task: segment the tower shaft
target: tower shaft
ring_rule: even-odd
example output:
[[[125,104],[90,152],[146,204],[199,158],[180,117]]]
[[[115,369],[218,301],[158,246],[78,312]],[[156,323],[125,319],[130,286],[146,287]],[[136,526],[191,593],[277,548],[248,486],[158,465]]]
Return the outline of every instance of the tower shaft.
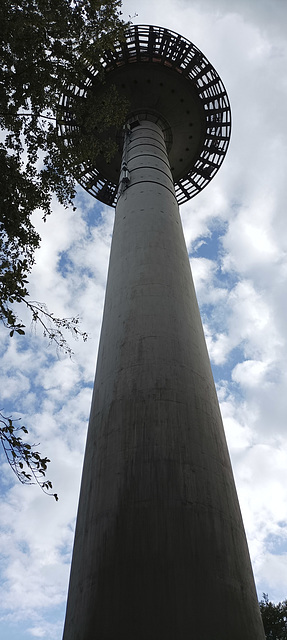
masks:
[[[217,399],[198,308],[163,133],[154,122],[145,121],[131,130],[124,146],[122,180],[116,210],[103,322],[83,473],[68,600],[64,640],[263,640],[264,636],[245,536]]]

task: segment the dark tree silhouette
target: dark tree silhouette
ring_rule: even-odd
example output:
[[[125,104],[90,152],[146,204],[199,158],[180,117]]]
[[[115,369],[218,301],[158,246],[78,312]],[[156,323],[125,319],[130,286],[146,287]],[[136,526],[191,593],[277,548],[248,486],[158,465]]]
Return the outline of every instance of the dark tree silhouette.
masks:
[[[101,154],[108,160],[115,151],[115,145],[104,132],[111,123],[119,126],[124,120],[127,106],[124,100],[119,99],[114,87],[103,93],[99,104],[94,97],[92,87],[86,91],[84,101],[81,92],[87,71],[87,62],[100,71],[100,61],[103,51],[114,47],[114,42],[121,38],[126,25],[121,16],[121,0],[8,0],[1,0],[0,7],[1,40],[0,45],[0,127],[1,132],[0,153],[0,318],[12,336],[16,333],[23,335],[26,327],[18,316],[18,305],[25,305],[30,312],[32,321],[38,323],[47,337],[68,354],[72,353],[64,334],[67,329],[76,337],[88,338],[86,333],[80,331],[77,318],[58,318],[41,302],[29,301],[28,278],[35,260],[35,250],[40,246],[40,238],[32,222],[32,214],[38,210],[44,219],[50,214],[53,195],[66,207],[73,206],[75,183],[71,168]],[[22,441],[19,431],[27,432],[26,427],[19,427],[13,419],[0,415],[0,438],[8,461],[19,480],[25,483],[37,482],[45,492],[51,490],[51,482],[44,479],[48,461],[32,446]],[[74,130],[72,150],[58,135],[57,127],[60,119],[59,98],[63,91],[67,92],[72,84],[80,88],[73,102],[73,114],[80,127]]]
[[[261,613],[266,637],[267,640],[287,640],[287,600],[275,604],[270,601],[267,594],[263,593],[262,599],[259,603]]]
[[[6,417],[0,412],[0,440],[8,462],[19,481],[23,484],[38,484],[43,491],[49,495],[53,495],[56,501],[58,501],[58,497],[56,493],[52,494],[52,485],[51,481],[45,478],[47,466],[50,461],[47,457],[42,457],[40,453],[34,448],[38,445],[31,445],[22,439],[20,433],[29,434],[26,427],[18,424],[19,422]]]
[[[94,97],[92,87],[86,91],[84,101],[80,90],[86,77],[87,61],[100,70],[100,60],[104,49],[114,48],[114,42],[122,37],[125,25],[120,12],[121,0],[1,0],[0,7],[1,40],[0,47],[1,68],[0,73],[0,128],[3,132],[0,147],[1,203],[0,214],[0,318],[11,333],[24,333],[24,325],[18,318],[15,303],[23,303],[28,297],[27,278],[33,265],[35,252],[40,243],[40,238],[31,220],[32,212],[40,210],[44,219],[51,213],[52,196],[56,196],[65,207],[72,206],[75,193],[75,183],[71,168],[103,154],[108,160],[116,150],[115,143],[103,134],[110,124],[121,125],[126,112],[126,102],[119,98],[113,87],[102,95],[100,103]],[[64,89],[68,91],[71,84],[76,85],[79,90],[73,101],[73,115],[80,126],[74,130],[72,147],[58,136],[57,123],[61,117],[59,109],[59,99]],[[34,320],[45,315],[26,302]],[[54,316],[50,313],[50,321],[55,322]]]

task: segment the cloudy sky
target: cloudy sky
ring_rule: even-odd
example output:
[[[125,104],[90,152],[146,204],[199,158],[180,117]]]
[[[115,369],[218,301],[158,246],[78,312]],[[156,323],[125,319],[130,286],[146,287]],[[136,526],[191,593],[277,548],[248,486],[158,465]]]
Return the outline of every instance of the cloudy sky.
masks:
[[[133,22],[164,26],[180,33],[198,46],[217,69],[229,93],[233,117],[232,141],[223,166],[206,190],[181,208],[182,219],[221,407],[249,544],[259,598],[266,591],[274,602],[287,598],[287,324],[286,320],[287,232],[286,206],[287,196],[286,135],[287,53],[287,3],[282,0],[123,0],[124,17],[138,13]],[[1,406],[6,414],[20,416],[30,432],[31,442],[40,442],[39,450],[52,459],[48,474],[60,498],[58,504],[35,487],[25,487],[16,482],[2,455],[0,482],[2,501],[0,513],[0,635],[3,640],[61,640],[82,461],[101,320],[114,212],[98,203],[79,188],[76,212],[64,211],[58,204],[45,226],[38,215],[35,220],[43,239],[30,284],[31,299],[43,301],[58,316],[80,315],[82,327],[90,335],[87,343],[69,341],[75,355],[70,359],[49,346],[39,330],[28,329],[26,336],[10,339],[6,330],[0,333],[2,364],[0,387],[2,391]]]

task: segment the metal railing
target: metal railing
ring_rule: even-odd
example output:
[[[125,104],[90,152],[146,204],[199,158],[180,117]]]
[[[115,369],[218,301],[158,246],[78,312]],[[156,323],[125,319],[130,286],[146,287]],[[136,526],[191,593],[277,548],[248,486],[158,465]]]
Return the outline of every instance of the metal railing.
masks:
[[[224,86],[216,71],[207,59],[195,45],[173,31],[156,26],[144,25],[133,25],[127,30],[125,41],[116,44],[114,50],[104,52],[101,62],[102,68],[106,74],[126,65],[148,62],[171,68],[184,77],[191,83],[203,106],[205,118],[205,137],[199,154],[185,176],[175,182],[175,193],[180,205],[196,195],[207,185],[217,172],[224,159],[229,143],[231,132],[231,114],[229,100]],[[101,175],[95,166],[75,167],[75,175],[80,184],[96,198],[110,205],[115,206],[118,185]],[[86,73],[86,81],[83,87],[72,87],[61,97],[60,106],[61,114],[60,133],[68,142],[72,132],[78,126],[73,117],[73,100],[79,95],[84,98],[88,90],[96,84],[99,71],[87,64]]]

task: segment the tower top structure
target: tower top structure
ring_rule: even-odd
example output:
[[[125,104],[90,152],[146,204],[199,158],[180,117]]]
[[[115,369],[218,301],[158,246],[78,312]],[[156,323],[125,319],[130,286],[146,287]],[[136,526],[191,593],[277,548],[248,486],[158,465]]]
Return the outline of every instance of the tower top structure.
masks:
[[[231,114],[229,100],[224,86],[217,72],[200,50],[192,43],[171,30],[156,26],[144,25],[132,25],[127,30],[123,41],[116,43],[114,49],[104,53],[101,62],[105,83],[101,82],[99,70],[87,64],[85,81],[82,87],[72,87],[61,98],[62,117],[60,127],[60,134],[68,140],[77,125],[73,116],[73,98],[80,95],[83,100],[90,90],[98,97],[108,88],[115,85],[119,93],[129,101],[129,108],[126,122],[131,128],[141,120],[153,121],[163,129],[178,203],[182,204],[199,193],[216,174],[225,156],[229,143],[231,131]],[[118,141],[118,151],[109,163],[99,155],[96,165],[87,164],[75,170],[77,180],[90,194],[106,204],[115,206],[121,167],[122,147],[122,134],[111,125],[110,131],[104,134]]]

